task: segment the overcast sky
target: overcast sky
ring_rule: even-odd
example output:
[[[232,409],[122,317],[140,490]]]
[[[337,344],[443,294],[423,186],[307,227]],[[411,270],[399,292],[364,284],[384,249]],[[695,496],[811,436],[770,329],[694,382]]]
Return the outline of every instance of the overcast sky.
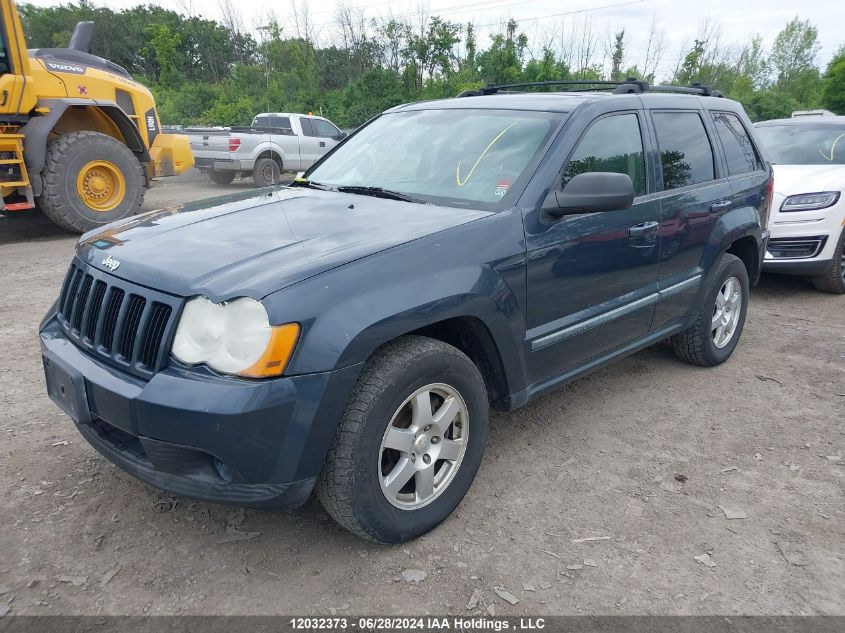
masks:
[[[418,14],[420,5],[431,15],[439,15],[451,21],[464,22],[471,20],[479,27],[479,45],[486,47],[487,33],[511,17],[519,21],[520,29],[528,34],[532,47],[538,49],[544,35],[569,31],[573,22],[582,23],[587,19],[604,41],[604,33],[626,28],[628,48],[625,61],[626,66],[641,62],[649,26],[654,15],[666,35],[666,49],[658,74],[658,79],[672,71],[682,49],[701,31],[703,23],[707,20],[720,25],[723,43],[739,46],[759,33],[768,47],[778,32],[792,17],[808,19],[818,27],[821,49],[817,60],[823,67],[845,40],[845,0],[815,0],[799,2],[791,0],[705,0],[698,2],[687,0],[524,0],[517,2],[509,0],[375,0],[345,0],[347,5],[364,8],[369,17],[408,17]],[[231,0],[239,11],[247,29],[265,23],[271,14],[284,23],[292,16],[291,0]],[[330,36],[338,0],[308,0],[307,6],[318,37],[324,39]],[[215,19],[222,16],[219,0],[173,0],[152,3]],[[93,0],[94,4],[117,9],[144,3],[131,0]],[[33,0],[37,5],[53,5],[61,3],[49,0]],[[600,47],[596,61],[600,62],[604,47]],[[304,0],[297,0],[299,6],[305,6]]]

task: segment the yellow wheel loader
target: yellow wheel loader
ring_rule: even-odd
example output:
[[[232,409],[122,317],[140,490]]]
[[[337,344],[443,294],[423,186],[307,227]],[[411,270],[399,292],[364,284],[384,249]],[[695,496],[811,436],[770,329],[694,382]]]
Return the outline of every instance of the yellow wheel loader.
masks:
[[[27,50],[19,16],[13,0],[0,0],[0,174],[1,210],[8,212],[38,207],[59,226],[81,233],[139,212],[145,192],[155,178],[179,174],[194,165],[187,135],[162,134],[153,96],[148,89],[133,80],[124,68],[89,52],[94,23],[81,21],[76,27],[68,48],[47,48]]]

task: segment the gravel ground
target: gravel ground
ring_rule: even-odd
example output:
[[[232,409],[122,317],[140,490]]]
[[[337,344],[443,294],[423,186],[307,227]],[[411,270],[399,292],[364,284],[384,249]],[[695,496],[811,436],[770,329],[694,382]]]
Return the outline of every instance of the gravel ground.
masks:
[[[35,215],[0,219],[0,555],[0,614],[365,614],[383,613],[608,614],[845,614],[845,506],[843,500],[845,437],[845,298],[821,294],[803,281],[766,275],[754,292],[742,341],[731,360],[717,369],[692,368],[677,361],[666,346],[652,348],[578,381],[511,414],[495,414],[485,458],[472,489],[456,513],[428,536],[403,546],[377,546],[359,540],[334,525],[316,502],[290,512],[247,511],[168,496],[124,474],[91,449],[45,394],[36,328],[57,294],[76,239]],[[149,192],[146,209],[249,186],[218,187],[193,176],[169,181]],[[499,596],[495,588],[514,594],[516,605]],[[466,606],[475,592],[477,606]]]

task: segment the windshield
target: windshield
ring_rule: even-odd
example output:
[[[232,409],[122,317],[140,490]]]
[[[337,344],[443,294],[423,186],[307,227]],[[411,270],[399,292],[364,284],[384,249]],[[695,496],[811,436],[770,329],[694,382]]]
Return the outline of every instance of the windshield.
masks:
[[[800,125],[781,125],[761,126],[756,128],[760,141],[765,148],[772,163],[779,164],[806,165],[845,165],[845,125],[823,124],[812,125],[802,124]]]
[[[456,206],[472,206],[488,210],[499,208],[510,191],[514,190],[530,175],[528,167],[533,163],[564,115],[557,113],[472,109],[407,110],[385,114],[361,130],[305,175],[310,181],[333,188],[346,186],[377,187],[401,193],[423,201]]]

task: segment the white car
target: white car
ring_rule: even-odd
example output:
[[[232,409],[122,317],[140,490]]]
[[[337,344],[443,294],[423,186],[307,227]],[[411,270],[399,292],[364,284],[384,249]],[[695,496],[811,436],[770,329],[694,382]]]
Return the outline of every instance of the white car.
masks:
[[[763,266],[764,271],[809,276],[818,289],[845,295],[845,116],[803,116],[794,118],[762,122],[755,125],[760,140],[774,168],[774,191],[769,222],[770,238]]]

